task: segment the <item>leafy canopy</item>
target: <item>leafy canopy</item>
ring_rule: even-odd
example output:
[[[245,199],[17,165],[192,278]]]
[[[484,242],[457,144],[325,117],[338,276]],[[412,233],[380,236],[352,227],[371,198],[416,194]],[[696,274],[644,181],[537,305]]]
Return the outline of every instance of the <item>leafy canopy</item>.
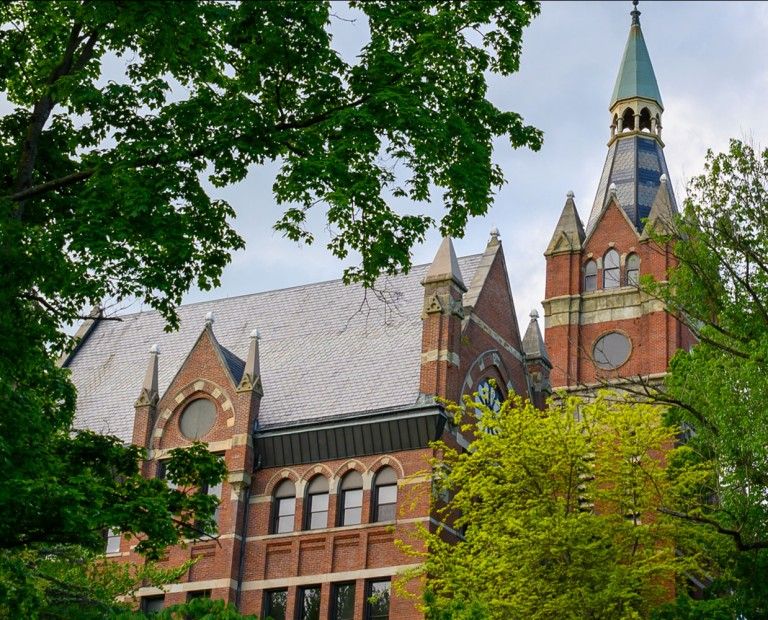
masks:
[[[648,617],[651,609],[664,600],[686,560],[675,558],[670,522],[657,513],[668,487],[660,452],[670,445],[675,432],[662,424],[659,408],[616,401],[607,393],[588,403],[571,397],[542,411],[516,397],[506,401],[498,413],[466,399],[467,411],[477,410],[477,436],[466,451],[438,444],[442,458],[434,461],[435,508],[441,520],[464,535],[459,538],[449,530],[422,531],[425,547],[423,574],[428,574],[426,604],[429,618],[635,618]]]
[[[684,212],[675,224],[680,238],[674,245],[678,266],[671,271],[667,282],[644,281],[645,289],[664,300],[670,310],[694,332],[699,342],[690,350],[676,353],[663,388],[654,397],[673,406],[670,419],[689,428],[686,458],[695,465],[698,473],[682,481],[686,487],[673,511],[679,518],[692,523],[702,523],[730,538],[730,544],[712,547],[709,594],[722,597],[727,613],[746,618],[764,617],[768,611],[768,589],[764,577],[768,559],[768,431],[768,149],[761,152],[739,140],[732,140],[726,153],[708,153],[704,173],[691,180]]]

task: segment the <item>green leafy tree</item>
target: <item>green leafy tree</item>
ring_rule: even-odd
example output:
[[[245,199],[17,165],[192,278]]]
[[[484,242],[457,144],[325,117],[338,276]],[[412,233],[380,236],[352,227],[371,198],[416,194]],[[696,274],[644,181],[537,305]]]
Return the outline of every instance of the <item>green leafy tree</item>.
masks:
[[[419,573],[427,575],[426,605],[429,618],[606,618],[649,618],[651,610],[669,597],[677,573],[691,560],[675,558],[670,522],[657,512],[667,488],[662,453],[673,442],[674,430],[662,424],[660,408],[616,401],[606,393],[589,403],[571,397],[542,411],[516,397],[505,402],[498,414],[467,399],[465,408],[478,411],[477,436],[466,451],[439,444],[441,458],[434,461],[436,508],[441,520],[464,534],[458,538],[447,530],[421,531],[425,541],[424,564]],[[464,432],[472,432],[472,425],[465,425]]]
[[[293,240],[313,241],[305,225],[309,210],[322,208],[333,235],[328,249],[341,259],[356,251],[361,263],[346,270],[345,279],[371,285],[378,274],[409,269],[411,248],[434,225],[446,234],[460,235],[469,217],[485,213],[504,176],[492,159],[493,139],[505,136],[514,147],[539,148],[542,134],[513,112],[500,110],[486,98],[486,74],[508,74],[518,69],[522,32],[539,10],[536,2],[352,2],[367,23],[368,39],[353,62],[344,60],[331,44],[331,2],[108,1],[32,2],[17,0],[0,4],[0,81],[4,112],[0,120],[0,459],[0,548],[19,554],[57,544],[100,550],[107,527],[137,535],[143,553],[155,558],[163,547],[191,534],[192,524],[210,522],[214,501],[174,492],[158,481],[143,480],[136,469],[143,451],[71,427],[77,398],[67,372],[55,359],[74,345],[60,327],[78,320],[84,308],[134,298],[161,312],[172,329],[177,323],[175,307],[192,284],[206,290],[216,285],[232,251],[244,245],[230,223],[235,214],[230,205],[207,194],[206,183],[219,187],[242,180],[252,167],[273,160],[281,165],[272,191],[287,210],[274,226]],[[221,465],[203,449],[174,455],[177,475],[193,487],[222,478]],[[445,212],[439,222],[417,211],[437,187]],[[399,198],[413,212],[398,212],[388,197]]]
[[[678,238],[673,248],[679,265],[670,272],[667,282],[644,281],[646,290],[664,300],[668,307],[695,335],[699,342],[689,351],[679,351],[672,361],[669,375],[661,388],[645,391],[658,401],[672,405],[669,418],[689,430],[684,458],[695,467],[679,478],[674,502],[668,506],[668,513],[690,523],[703,524],[727,539],[710,546],[711,570],[701,578],[712,585],[705,590],[707,597],[721,600],[702,603],[709,609],[720,609],[730,617],[761,618],[768,614],[768,584],[764,577],[768,559],[768,315],[768,150],[758,151],[741,141],[732,140],[726,153],[708,153],[704,173],[691,181],[683,215],[672,224]],[[698,603],[682,600],[681,605],[702,614]]]

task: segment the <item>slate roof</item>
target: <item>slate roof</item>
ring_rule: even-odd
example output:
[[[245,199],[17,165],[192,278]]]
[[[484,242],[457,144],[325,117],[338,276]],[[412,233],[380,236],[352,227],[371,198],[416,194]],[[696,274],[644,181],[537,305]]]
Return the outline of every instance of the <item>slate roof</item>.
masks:
[[[615,182],[617,198],[621,207],[640,233],[643,228],[643,220],[648,217],[654,200],[661,185],[660,176],[664,174],[669,175],[662,147],[655,138],[638,135],[621,136],[611,144],[606,159],[593,206],[587,224],[586,235],[591,233],[607,201],[610,185]],[[670,183],[666,183],[668,198],[674,212],[677,212],[676,201]]]
[[[131,442],[135,400],[139,395],[152,344],[159,344],[159,391],[162,396],[202,331],[206,313],[214,312],[214,332],[237,381],[241,375],[252,329],[260,329],[260,365],[264,392],[259,413],[259,428],[288,426],[315,420],[416,404],[419,392],[423,291],[421,284],[429,265],[414,266],[409,274],[379,280],[378,288],[384,292],[387,303],[370,290],[366,296],[359,286],[347,286],[337,280],[187,305],[179,308],[180,330],[170,333],[163,332],[165,322],[157,312],[149,311],[122,316],[122,321],[99,321],[67,364],[79,393],[75,427],[116,435],[124,441]],[[464,281],[471,282],[482,254],[458,259]]]

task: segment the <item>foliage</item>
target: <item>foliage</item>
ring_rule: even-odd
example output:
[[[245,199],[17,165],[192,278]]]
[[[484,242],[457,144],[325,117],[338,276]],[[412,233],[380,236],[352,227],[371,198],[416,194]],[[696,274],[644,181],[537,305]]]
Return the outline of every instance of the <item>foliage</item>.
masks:
[[[669,273],[668,282],[644,282],[647,291],[663,299],[672,313],[678,316],[699,339],[693,349],[676,353],[665,386],[653,397],[672,406],[670,420],[689,428],[686,459],[697,465],[677,485],[679,493],[669,512],[692,523],[702,523],[731,539],[726,549],[721,542],[712,557],[709,579],[715,579],[709,596],[726,596],[725,606],[744,619],[768,615],[768,589],[764,577],[768,556],[768,421],[768,149],[760,152],[740,141],[732,140],[726,153],[708,153],[704,173],[691,180],[683,214],[675,224],[680,238],[673,247],[679,265]]]
[[[504,177],[492,160],[492,139],[503,135],[514,146],[540,147],[541,134],[514,113],[497,109],[486,97],[486,74],[509,74],[518,68],[523,29],[539,11],[536,2],[363,2],[351,4],[367,21],[369,39],[353,61],[345,61],[331,43],[331,2],[98,1],[32,2],[17,0],[0,4],[0,86],[4,99],[0,128],[0,399],[4,403],[0,426],[0,547],[18,554],[56,544],[100,550],[108,526],[140,537],[139,551],[156,558],[163,547],[191,534],[195,520],[209,529],[214,499],[169,490],[161,481],[143,480],[136,468],[144,453],[114,439],[72,429],[77,394],[55,357],[74,346],[60,326],[78,320],[85,307],[135,298],[162,313],[171,329],[177,325],[176,305],[192,284],[206,290],[216,285],[232,251],[244,244],[231,225],[233,208],[207,194],[204,183],[219,187],[242,180],[253,166],[275,160],[281,167],[272,191],[287,210],[275,227],[293,240],[313,240],[305,225],[309,211],[322,203],[333,236],[328,249],[341,259],[357,251],[362,263],[347,270],[344,277],[370,285],[378,274],[410,267],[410,249],[436,221],[420,213],[398,213],[385,197],[397,196],[414,204],[428,202],[432,186],[442,190],[445,213],[438,225],[444,234],[460,235],[469,216],[484,214]],[[214,482],[224,471],[203,448],[172,458],[185,464],[175,470],[191,487]]]
[[[107,561],[104,557],[74,545],[54,545],[46,548],[33,549],[29,548],[19,551],[0,551],[0,617],[5,618],[88,619],[99,619],[111,617],[132,617],[131,603],[134,593],[147,582],[160,586],[176,581],[189,567],[189,563],[170,570],[160,569],[151,563],[139,565]],[[128,600],[118,601],[118,596]]]
[[[236,611],[232,605],[228,604],[221,600],[216,600],[205,598],[198,598],[183,604],[176,605],[166,608],[160,613],[152,617],[157,620],[256,620],[256,617],[251,615],[243,615]]]
[[[660,410],[650,405],[634,405],[615,400],[606,392],[590,403],[570,397],[542,411],[516,397],[506,401],[498,414],[467,399],[466,411],[478,410],[477,437],[466,451],[438,444],[442,458],[433,462],[437,512],[441,520],[464,534],[459,540],[446,529],[423,533],[427,551],[423,571],[428,575],[426,605],[432,618],[642,618],[668,596],[676,574],[685,566],[674,554],[669,521],[656,513],[667,487],[661,452],[672,444],[673,430],[662,425]],[[471,432],[472,424],[466,424],[462,432]]]

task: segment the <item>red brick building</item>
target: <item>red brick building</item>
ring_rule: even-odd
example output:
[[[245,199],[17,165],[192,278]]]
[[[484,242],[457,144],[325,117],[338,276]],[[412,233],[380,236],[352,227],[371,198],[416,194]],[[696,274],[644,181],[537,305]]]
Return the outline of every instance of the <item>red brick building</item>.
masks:
[[[413,600],[393,594],[391,580],[419,561],[395,547],[394,540],[408,540],[415,526],[439,526],[430,506],[430,442],[440,438],[462,446],[467,442],[450,422],[436,397],[455,400],[474,392],[489,405],[513,391],[542,405],[552,386],[580,390],[629,375],[661,376],[676,348],[687,345],[690,336],[636,285],[641,273],[663,278],[673,259],[670,247],[661,247],[649,237],[649,227],[666,226],[676,211],[660,138],[663,108],[636,11],[610,107],[612,120],[608,155],[586,230],[570,193],[546,252],[546,346],[534,311],[523,339],[519,331],[499,233],[493,230],[484,253],[457,259],[450,240],[444,239],[432,264],[415,267],[409,274],[379,281],[376,294],[333,281],[180,307],[181,330],[168,334],[158,313],[146,312],[84,326],[81,345],[67,362],[79,391],[77,425],[113,434],[148,449],[147,476],[161,476],[167,451],[200,438],[225,460],[229,473],[222,486],[207,490],[220,497],[218,540],[197,540],[169,551],[168,563],[198,558],[186,577],[163,592],[147,587],[139,593],[147,610],[205,595],[230,601],[244,612],[277,618],[368,619],[422,617]],[[107,553],[120,561],[139,561],[128,540],[111,536]]]

